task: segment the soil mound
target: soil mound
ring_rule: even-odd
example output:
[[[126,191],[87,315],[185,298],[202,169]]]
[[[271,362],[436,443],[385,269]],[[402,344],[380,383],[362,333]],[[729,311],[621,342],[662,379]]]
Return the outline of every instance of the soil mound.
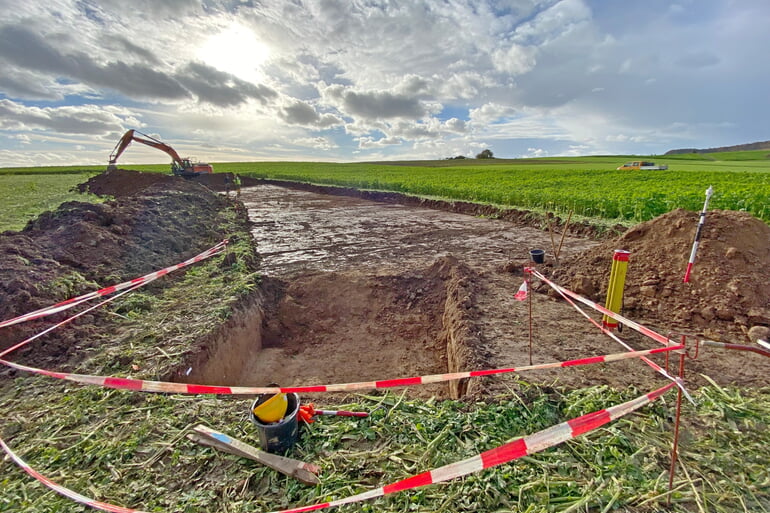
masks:
[[[81,192],[90,192],[98,195],[119,198],[136,194],[151,186],[162,185],[174,188],[185,187],[181,184],[200,184],[214,191],[234,191],[234,173],[201,174],[193,177],[183,177],[168,175],[160,173],[151,173],[122,169],[108,171],[93,177],[76,188]],[[260,181],[243,175],[241,179],[242,186],[257,185]]]
[[[20,232],[6,232],[0,235],[0,319],[7,319],[86,292],[180,262],[212,246],[224,237],[219,228],[224,222],[224,210],[231,202],[201,185],[178,178],[149,173],[114,171],[90,179],[82,188],[113,196],[117,199],[101,204],[74,202],[63,203],[56,211],[46,212],[31,222]],[[0,348],[7,347],[24,335],[39,330],[34,321],[0,331]],[[81,324],[85,325],[94,318],[85,315]]]
[[[182,182],[182,178],[166,175],[159,173],[145,173],[137,171],[118,169],[120,170],[110,171],[94,176],[84,183],[77,186],[77,188],[81,193],[90,192],[97,195],[104,196],[112,196],[118,198],[133,195],[152,185],[159,184],[168,184]]]
[[[699,329],[697,334],[718,340],[734,342],[736,336],[744,338],[752,325],[770,325],[770,234],[770,226],[746,213],[733,211],[712,210],[707,213],[695,262],[689,283],[682,283],[698,221],[698,213],[677,209],[650,221],[637,225],[618,238],[606,242],[580,254],[553,273],[555,280],[576,292],[603,301],[606,296],[609,273],[614,249],[623,249],[631,252],[626,280],[624,309],[637,318],[652,319],[689,333]]]

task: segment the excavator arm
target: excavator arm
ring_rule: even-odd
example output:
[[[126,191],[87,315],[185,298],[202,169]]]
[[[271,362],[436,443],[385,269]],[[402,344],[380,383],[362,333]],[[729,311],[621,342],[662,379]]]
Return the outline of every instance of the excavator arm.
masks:
[[[159,149],[170,155],[174,163],[183,168],[184,166],[182,159],[174,149],[168,145],[152,137],[132,129],[130,129],[123,135],[111,153],[109,162],[108,169],[115,169],[117,160],[130,144],[134,141]]]

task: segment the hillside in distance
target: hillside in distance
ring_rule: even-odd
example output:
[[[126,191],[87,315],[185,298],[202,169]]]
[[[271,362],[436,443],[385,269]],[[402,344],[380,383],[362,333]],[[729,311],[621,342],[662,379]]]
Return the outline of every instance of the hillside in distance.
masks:
[[[673,155],[693,153],[710,153],[727,152],[742,151],[765,150],[770,150],[770,140],[766,141],[714,148],[700,149],[690,148],[669,150],[665,155]]]

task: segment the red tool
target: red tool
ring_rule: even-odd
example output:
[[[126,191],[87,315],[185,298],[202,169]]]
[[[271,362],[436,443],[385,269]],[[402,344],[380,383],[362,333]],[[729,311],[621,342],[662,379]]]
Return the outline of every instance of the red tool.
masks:
[[[315,417],[319,415],[345,416],[348,417],[367,417],[370,415],[366,412],[354,412],[342,410],[319,410],[315,409],[313,404],[311,403],[305,405],[301,405],[298,414],[299,419],[309,424],[315,421]]]

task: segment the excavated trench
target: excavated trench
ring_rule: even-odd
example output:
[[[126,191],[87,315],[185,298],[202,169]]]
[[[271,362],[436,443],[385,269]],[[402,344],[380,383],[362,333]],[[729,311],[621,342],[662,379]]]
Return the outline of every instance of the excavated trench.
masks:
[[[185,379],[202,383],[259,386],[275,383],[285,386],[355,382],[443,373],[467,368],[472,354],[471,315],[472,294],[469,277],[470,270],[452,257],[441,257],[430,267],[401,274],[380,275],[357,272],[319,272],[290,279],[266,277],[259,292],[206,345],[211,349],[189,366],[192,370]],[[409,388],[410,396],[460,397],[466,393],[466,382],[452,382]]]
[[[551,233],[507,222],[421,207],[265,185],[244,188],[241,198],[248,211],[264,277],[260,288],[207,343],[205,348],[174,377],[188,382],[263,386],[273,382],[288,386],[370,381],[467,370],[518,367],[532,363],[556,362],[618,352],[624,349],[597,329],[563,300],[544,294],[532,294],[531,306],[513,299],[531,248],[547,249],[545,271],[578,269],[576,278],[562,280],[577,288],[590,276],[601,281],[609,271],[608,259],[621,239],[600,246],[596,241],[566,236],[560,256],[561,266],[553,260]],[[660,375],[638,361],[624,360],[610,364],[531,371],[522,376],[527,382],[578,387],[600,384],[647,389],[660,384]],[[719,354],[691,363],[693,380],[703,371],[719,382],[762,383],[769,363],[754,360],[747,366],[744,355]],[[489,395],[509,389],[512,375],[406,388],[408,395],[451,397]],[[657,252],[669,240],[671,227],[663,221],[650,227],[649,242],[634,250],[627,277],[640,283],[659,275]],[[707,261],[706,244],[700,261],[701,285],[707,286],[712,273],[724,266],[723,250]],[[654,348],[646,338],[628,329],[621,338],[638,349]],[[639,320],[663,333],[670,328],[667,317]],[[731,243],[748,254],[760,254],[743,242]],[[733,233],[740,225],[727,222],[726,232]],[[584,267],[576,267],[579,255],[586,255]],[[689,302],[676,311],[695,311]],[[547,286],[535,284],[534,291],[547,292]],[[766,266],[758,265],[757,284]],[[645,299],[639,294],[631,294],[628,301]],[[601,249],[601,255],[585,251],[591,248]]]
[[[206,349],[185,366],[183,379],[189,382],[251,386],[277,383],[286,386],[357,382],[445,373],[474,368],[481,357],[475,293],[476,271],[465,264],[469,259],[497,265],[507,261],[516,246],[507,223],[490,224],[490,220],[429,209],[390,204],[264,185],[244,189],[241,198],[248,210],[264,273],[260,290],[205,344]],[[456,381],[408,388],[410,396],[459,397],[473,391],[468,389],[475,382]],[[518,251],[525,255],[529,247],[519,247]]]

